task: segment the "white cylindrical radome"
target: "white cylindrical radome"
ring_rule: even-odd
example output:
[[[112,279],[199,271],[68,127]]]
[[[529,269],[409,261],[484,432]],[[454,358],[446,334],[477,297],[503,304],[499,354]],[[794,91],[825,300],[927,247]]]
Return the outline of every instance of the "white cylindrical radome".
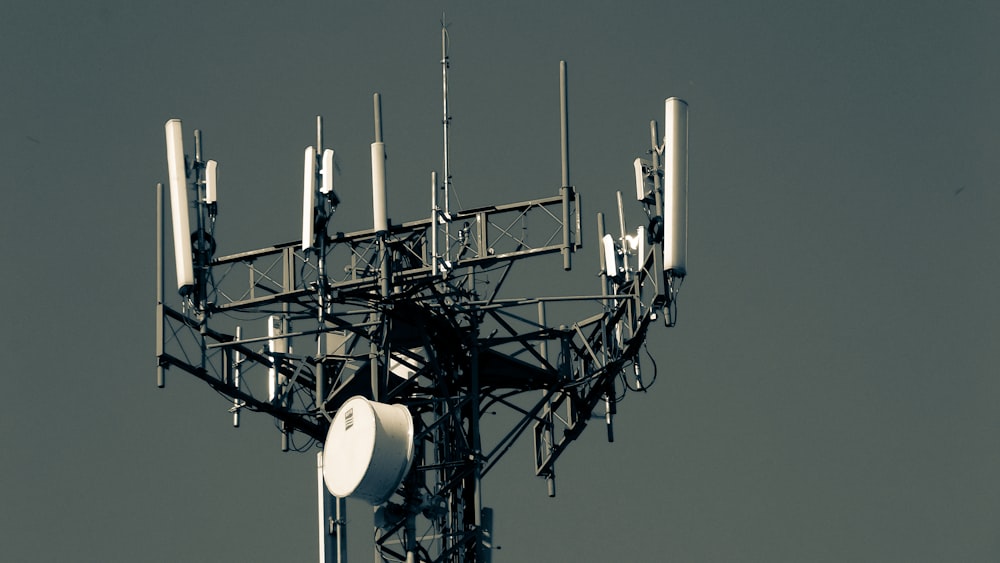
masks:
[[[387,198],[385,162],[385,146],[383,142],[376,142],[371,144],[372,174],[373,198],[373,216],[374,230],[378,233],[388,232]]]
[[[688,107],[686,102],[678,98],[668,98],[665,102],[664,145],[664,159],[663,163],[664,177],[663,193],[664,221],[664,269],[674,277],[684,277],[686,273],[687,235],[688,151]]]
[[[166,122],[165,127],[172,226],[178,292],[188,294],[194,285],[194,274],[189,213],[190,199],[188,193],[183,142],[182,123],[180,119],[171,119]]]
[[[361,396],[353,396],[342,405],[330,425],[323,449],[323,473],[326,486],[330,493],[339,498],[349,497],[363,500],[374,506],[384,503],[391,497],[409,469],[414,455],[414,428],[412,416],[405,406],[373,402]]]
[[[316,182],[316,149],[312,146],[308,146],[304,152],[303,185],[303,201],[302,232],[301,247],[303,251],[312,247],[314,238],[314,217]]]

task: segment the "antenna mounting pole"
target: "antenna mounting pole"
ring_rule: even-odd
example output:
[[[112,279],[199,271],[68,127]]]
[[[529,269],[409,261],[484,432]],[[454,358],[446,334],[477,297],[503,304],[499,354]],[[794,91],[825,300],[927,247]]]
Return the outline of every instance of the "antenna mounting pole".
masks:
[[[443,202],[445,221],[445,235],[446,261],[451,261],[450,246],[450,206],[451,174],[449,164],[449,130],[450,118],[448,106],[448,70],[450,65],[448,51],[449,38],[445,21],[442,15],[441,43],[442,87],[442,100],[443,152],[443,185],[444,197]]]

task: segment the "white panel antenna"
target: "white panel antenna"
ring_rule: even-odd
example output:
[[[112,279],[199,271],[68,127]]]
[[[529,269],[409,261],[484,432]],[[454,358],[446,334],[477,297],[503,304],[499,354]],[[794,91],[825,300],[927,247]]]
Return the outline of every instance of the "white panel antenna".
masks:
[[[218,163],[214,160],[208,160],[206,164],[206,187],[205,204],[212,204],[217,202],[217,169]]]
[[[636,266],[634,271],[638,272],[643,269],[646,256],[646,240],[647,236],[645,227],[639,226],[635,235],[628,235],[625,237],[628,244],[629,254],[636,256]]]
[[[326,194],[332,193],[334,189],[334,159],[335,151],[332,149],[324,149],[322,157],[322,184],[320,190],[321,193]]]
[[[187,188],[187,178],[183,142],[182,123],[180,119],[171,119],[166,122],[165,126],[173,239],[178,290],[180,294],[186,295],[192,291],[194,286],[194,273],[189,216],[190,201]]]
[[[686,276],[687,228],[688,154],[688,110],[687,103],[679,98],[668,98],[665,102],[664,145],[664,198],[664,270],[674,277],[682,277]]]
[[[636,192],[637,200],[642,201],[650,201],[652,197],[652,192],[654,184],[652,174],[655,173],[652,162],[637,157],[634,161],[634,165]]]
[[[609,234],[605,234],[602,240],[604,251],[606,271],[609,278],[616,278],[624,269],[621,256],[613,237]]]
[[[316,150],[314,146],[310,146],[305,149],[304,159],[303,184],[303,201],[302,234],[301,247],[303,251],[307,250],[313,246],[314,239],[316,178]]]

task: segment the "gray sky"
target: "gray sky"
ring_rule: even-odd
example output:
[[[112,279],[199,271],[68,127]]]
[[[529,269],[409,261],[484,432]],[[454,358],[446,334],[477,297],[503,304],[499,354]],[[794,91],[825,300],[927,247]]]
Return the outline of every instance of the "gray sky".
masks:
[[[397,222],[425,216],[429,171],[441,168],[439,18],[447,11],[452,42],[451,102],[454,182],[465,207],[553,195],[559,186],[558,60],[569,64],[572,180],[583,195],[591,238],[594,212],[613,210],[615,189],[630,193],[632,159],[647,149],[649,119],[662,120],[663,98],[680,95],[690,103],[690,273],[680,297],[680,325],[649,334],[660,377],[650,394],[631,394],[618,411],[615,444],[607,444],[598,420],[559,461],[556,499],[532,473],[530,443],[522,442],[484,483],[485,505],[495,508],[495,561],[995,561],[1000,559],[1000,380],[997,376],[998,236],[1000,6],[994,2],[629,2],[619,3],[323,2],[14,2],[0,6],[0,155],[6,172],[2,213],[5,408],[0,409],[0,559],[11,561],[314,561],[316,550],[314,454],[282,454],[270,418],[248,415],[239,431],[230,427],[226,401],[176,369],[164,390],[154,388],[154,184],[167,178],[162,123],[175,116],[204,131],[207,156],[220,161],[219,251],[228,254],[297,238],[301,150],[314,141],[314,115],[322,114],[340,161],[338,231],[367,227],[372,92],[382,92],[392,216]],[[596,290],[596,246],[590,238],[574,272],[544,282]],[[351,560],[369,561],[370,517],[363,506],[350,504]]]

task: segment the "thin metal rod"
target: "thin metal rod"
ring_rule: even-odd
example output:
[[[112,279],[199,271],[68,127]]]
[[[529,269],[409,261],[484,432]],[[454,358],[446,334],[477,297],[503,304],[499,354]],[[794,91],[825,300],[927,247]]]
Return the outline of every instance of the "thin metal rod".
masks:
[[[567,68],[566,61],[560,61],[560,115],[561,149],[562,179],[562,187],[570,186],[569,155],[569,134],[568,111],[567,88]]]
[[[317,155],[322,155],[323,145],[323,125],[322,116],[316,115],[316,149]]]
[[[570,212],[569,201],[572,190],[570,180],[569,155],[569,133],[567,88],[567,68],[566,61],[560,61],[560,126],[561,148],[561,194],[563,198],[562,216],[563,236],[563,268],[567,271],[571,270],[572,249],[570,247]]]
[[[383,142],[382,116],[381,99],[380,93],[375,92],[373,96],[374,112],[374,120],[375,142]]]
[[[162,389],[165,385],[165,368],[160,359],[163,354],[164,342],[164,319],[163,315],[164,285],[164,192],[162,183],[157,183],[156,188],[156,295],[157,302],[156,307],[156,340],[155,347],[157,359],[156,386]]]
[[[233,351],[233,364],[232,368],[233,378],[232,383],[236,391],[240,391],[242,374],[241,375],[243,355],[238,349]],[[239,398],[233,398],[233,427],[237,429],[240,425],[240,418],[241,402]],[[238,325],[236,328],[236,340],[239,341],[242,336],[242,327]]]
[[[564,186],[560,188],[562,199],[562,247],[561,251],[563,258],[563,267],[566,272],[572,269],[572,254],[570,230],[570,197],[573,192],[573,188],[568,186]]]

